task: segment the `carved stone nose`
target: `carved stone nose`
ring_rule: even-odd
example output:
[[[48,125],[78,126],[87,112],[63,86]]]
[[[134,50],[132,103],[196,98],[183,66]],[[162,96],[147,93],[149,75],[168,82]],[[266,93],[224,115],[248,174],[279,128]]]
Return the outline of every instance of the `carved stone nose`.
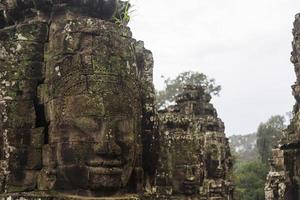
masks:
[[[104,140],[99,142],[100,143],[95,144],[95,151],[97,155],[106,156],[120,156],[122,154],[122,150],[120,146],[116,143],[115,138],[116,137],[106,136],[102,139]]]
[[[186,175],[186,180],[191,181],[195,181],[196,177],[195,177],[191,168],[192,167],[187,166]]]
[[[193,180],[194,182],[196,178],[195,177],[195,176],[189,176],[185,179],[192,182]]]

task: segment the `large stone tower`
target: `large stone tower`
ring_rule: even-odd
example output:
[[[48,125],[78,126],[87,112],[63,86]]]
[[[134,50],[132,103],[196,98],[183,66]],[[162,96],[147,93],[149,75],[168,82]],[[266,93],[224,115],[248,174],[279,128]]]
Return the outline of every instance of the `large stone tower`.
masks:
[[[300,56],[300,14],[297,14],[295,18],[294,27],[293,31],[294,39],[292,43],[293,50],[292,52],[291,61],[294,65],[297,79],[294,85],[292,86],[293,90],[293,94],[296,100],[296,103],[293,110],[294,116],[283,137],[280,142],[279,147],[273,150],[273,156],[270,163],[271,165],[271,169],[268,175],[267,180],[265,187],[265,192],[266,200],[296,200],[300,199],[300,109]]]
[[[144,186],[144,179],[153,179],[154,169],[142,157],[153,156],[151,139],[155,138],[153,129],[154,125],[154,90],[152,82],[153,61],[151,52],[145,49],[142,42],[134,40],[128,27],[126,27],[129,3],[115,0],[0,0],[0,7],[0,145],[0,190],[3,196],[33,196],[38,197],[66,195],[101,196],[121,196],[126,199],[127,194],[142,194]],[[141,143],[146,140],[144,147]]]

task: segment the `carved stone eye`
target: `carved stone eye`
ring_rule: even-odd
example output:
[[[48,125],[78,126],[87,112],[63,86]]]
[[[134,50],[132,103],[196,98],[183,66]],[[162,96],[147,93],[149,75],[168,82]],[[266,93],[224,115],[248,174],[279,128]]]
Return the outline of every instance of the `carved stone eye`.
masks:
[[[97,131],[101,129],[101,125],[102,121],[100,120],[96,120],[90,117],[79,117],[81,118],[74,119],[74,122],[77,128],[78,128],[85,132],[92,132]]]
[[[120,140],[126,143],[130,143],[135,141],[135,134],[133,129],[134,129],[132,120],[124,119],[117,122],[117,138],[118,136]]]

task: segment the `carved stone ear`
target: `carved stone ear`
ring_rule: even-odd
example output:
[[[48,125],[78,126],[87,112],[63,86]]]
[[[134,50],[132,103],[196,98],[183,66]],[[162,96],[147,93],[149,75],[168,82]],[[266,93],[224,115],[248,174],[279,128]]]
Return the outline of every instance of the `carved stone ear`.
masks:
[[[5,17],[4,14],[4,10],[0,10],[0,29],[4,28],[6,25]]]
[[[136,183],[136,191],[137,193],[141,193],[143,192],[144,180],[144,172],[142,167],[137,167],[135,168],[134,168],[132,177],[134,178],[134,182]]]

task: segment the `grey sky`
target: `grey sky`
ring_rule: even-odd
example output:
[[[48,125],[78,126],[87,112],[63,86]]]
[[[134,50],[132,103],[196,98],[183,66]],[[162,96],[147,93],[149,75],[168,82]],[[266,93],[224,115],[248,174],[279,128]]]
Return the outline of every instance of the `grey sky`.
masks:
[[[133,18],[130,25],[135,38],[144,41],[147,48],[153,52],[155,63],[155,70],[154,79],[156,88],[161,89],[163,85],[162,75],[166,77],[173,77],[181,72],[189,70],[202,72],[213,78],[223,87],[220,97],[214,97],[213,101],[226,126],[227,135],[251,133],[255,131],[259,123],[268,119],[273,114],[283,114],[291,110],[294,103],[290,87],[295,80],[293,67],[289,60],[290,58],[292,36],[291,32],[295,14],[300,12],[300,0],[294,0],[132,0],[136,10],[133,14]]]

